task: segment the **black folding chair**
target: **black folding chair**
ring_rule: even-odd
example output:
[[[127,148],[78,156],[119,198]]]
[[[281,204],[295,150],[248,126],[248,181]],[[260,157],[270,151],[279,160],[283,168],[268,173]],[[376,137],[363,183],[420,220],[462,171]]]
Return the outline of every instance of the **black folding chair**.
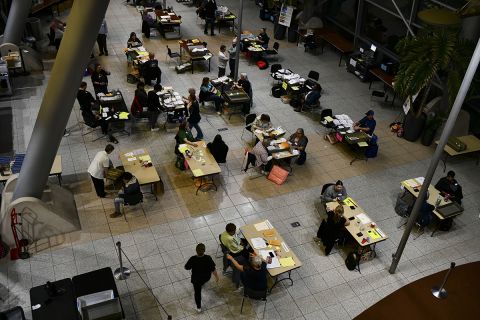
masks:
[[[262,319],[264,318],[267,300],[267,288],[264,289],[266,290],[256,291],[258,290],[253,290],[245,286],[244,288],[244,292],[240,313],[242,313],[244,304],[245,298],[249,298],[250,299],[264,301],[264,307],[263,312]]]

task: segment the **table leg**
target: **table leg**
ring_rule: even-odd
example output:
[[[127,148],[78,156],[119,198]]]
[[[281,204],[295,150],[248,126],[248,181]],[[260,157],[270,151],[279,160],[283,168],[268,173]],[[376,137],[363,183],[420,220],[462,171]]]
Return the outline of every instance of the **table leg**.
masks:
[[[291,284],[290,284],[292,287],[293,283],[293,279],[291,277],[291,271],[292,270],[288,271],[288,276],[287,278],[283,278],[279,280],[277,275],[275,278],[275,281],[271,288],[268,291],[268,293],[271,293],[273,289],[276,285],[282,281],[286,280],[290,280]]]
[[[205,190],[208,185],[208,187],[213,186],[215,189],[216,192],[218,190],[216,185],[214,181],[214,176],[212,175],[206,175],[208,176],[204,176],[200,177],[200,184],[197,188],[196,193],[196,195],[198,195],[198,191],[202,190],[203,191]],[[203,179],[207,179],[210,178],[210,181]]]
[[[211,70],[211,59],[210,57],[208,65],[209,67],[209,73]]]
[[[62,178],[61,173],[59,174],[57,174],[57,178],[60,186],[62,186]]]
[[[340,55],[340,58],[338,66],[340,67],[341,65],[341,63],[343,56],[342,52]]]

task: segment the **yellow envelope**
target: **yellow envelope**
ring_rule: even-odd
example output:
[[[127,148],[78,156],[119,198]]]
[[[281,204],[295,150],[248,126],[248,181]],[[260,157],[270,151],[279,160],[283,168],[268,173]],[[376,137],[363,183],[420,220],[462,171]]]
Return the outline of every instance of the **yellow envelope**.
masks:
[[[119,115],[119,119],[125,120],[128,119],[129,115],[129,113],[127,112],[120,112]]]
[[[295,266],[295,263],[292,257],[290,256],[291,257],[281,258],[280,257],[279,261],[282,267],[290,267]]]

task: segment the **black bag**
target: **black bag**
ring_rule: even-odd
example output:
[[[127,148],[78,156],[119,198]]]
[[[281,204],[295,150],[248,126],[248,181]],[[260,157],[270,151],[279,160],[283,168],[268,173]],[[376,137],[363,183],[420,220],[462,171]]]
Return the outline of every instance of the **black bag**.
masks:
[[[356,269],[359,263],[360,257],[357,253],[354,252],[350,252],[347,257],[345,261],[345,264],[348,270],[352,271]]]
[[[444,231],[449,231],[451,228],[453,224],[453,218],[446,218],[448,219],[441,220],[439,223],[439,230]]]
[[[409,216],[415,202],[415,198],[411,193],[407,192],[401,192],[397,197],[396,203],[394,209],[397,214],[401,217],[405,218]]]
[[[467,147],[466,144],[459,140],[458,138],[454,137],[450,137],[447,142],[447,145],[457,152],[460,152],[466,150]]]
[[[283,90],[281,86],[282,85],[274,85],[271,90],[272,96],[276,98],[280,98],[282,94]]]

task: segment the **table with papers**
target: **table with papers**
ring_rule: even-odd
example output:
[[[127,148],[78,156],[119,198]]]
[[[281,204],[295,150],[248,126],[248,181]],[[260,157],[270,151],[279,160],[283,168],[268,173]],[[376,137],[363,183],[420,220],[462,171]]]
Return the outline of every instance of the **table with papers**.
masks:
[[[274,162],[282,162],[286,164],[290,172],[293,172],[293,168],[290,160],[291,158],[299,156],[299,151],[291,147],[291,143],[284,138],[281,138],[276,140],[272,140],[267,148],[268,151],[272,156]]]
[[[194,67],[193,63],[196,62],[208,61],[208,70],[210,73],[211,67],[211,58],[213,57],[212,53],[208,50],[204,44],[204,42],[199,39],[185,39],[183,40],[179,40],[180,51],[180,55],[183,56],[184,52],[187,56],[188,55],[191,66],[192,75],[194,71]]]
[[[185,144],[179,144],[178,150],[183,154],[194,177],[199,179],[199,185],[197,186],[196,195],[197,195],[199,190],[205,191],[210,189],[210,187],[214,187],[215,191],[218,189],[214,181],[214,176],[222,172],[215,159],[206,146],[206,142],[202,140],[197,142],[197,147]]]
[[[254,133],[256,137],[259,141],[263,141],[265,137],[266,138],[271,139],[276,139],[283,136],[286,132],[283,128],[279,127],[275,128],[272,128],[267,130],[263,130],[259,129],[254,130]]]
[[[157,201],[157,193],[162,192],[163,186],[162,182],[148,152],[146,148],[140,148],[134,150],[124,151],[120,151],[120,159],[125,171],[130,173],[136,177],[140,185],[150,185],[150,192],[155,198]]]
[[[99,114],[103,120],[107,121],[112,132],[122,132],[127,135],[131,133],[125,130],[125,121],[128,121],[130,118],[130,114],[127,107],[122,94],[120,90],[115,90],[117,91],[112,91],[106,94],[100,93],[97,94],[99,103],[100,105]],[[117,122],[118,126],[114,124]]]
[[[174,32],[176,28],[178,32],[178,37],[174,37],[177,39],[181,37],[181,31],[180,29],[182,21],[180,16],[178,16],[175,12],[166,10],[155,10],[156,20],[160,27],[159,28],[164,38],[166,38],[166,31]]]
[[[239,229],[249,244],[255,251],[255,253],[261,255],[265,261],[268,256],[272,257],[272,263],[267,264],[267,271],[274,280],[273,284],[269,289],[269,293],[280,281],[289,280],[293,286],[293,280],[291,276],[291,271],[302,266],[302,262],[298,258],[290,247],[286,244],[281,236],[268,220],[264,220],[257,223],[246,225]],[[279,278],[283,274],[287,274],[287,277]]]

